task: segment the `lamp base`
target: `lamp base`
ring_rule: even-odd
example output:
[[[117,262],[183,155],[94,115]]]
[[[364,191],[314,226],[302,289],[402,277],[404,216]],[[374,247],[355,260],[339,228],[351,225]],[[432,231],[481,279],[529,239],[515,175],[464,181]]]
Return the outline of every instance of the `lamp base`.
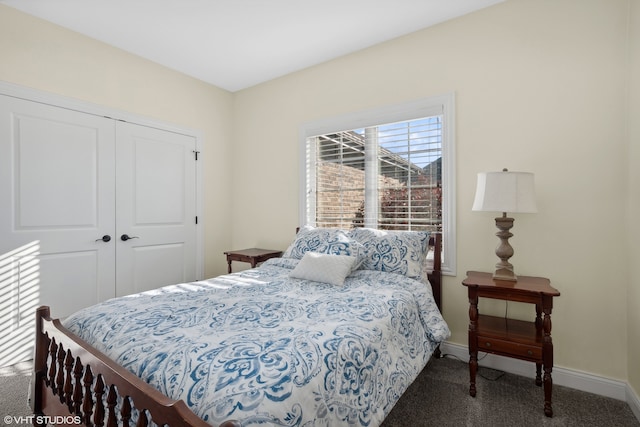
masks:
[[[498,269],[498,265],[496,265],[496,269],[493,275],[493,279],[495,280],[510,281],[516,282],[517,281],[517,277],[513,271],[513,269],[504,268],[504,266],[500,266]]]
[[[496,249],[496,254],[501,261],[495,265],[496,269],[493,276],[494,280],[517,281],[517,278],[514,272],[513,267],[508,261],[510,257],[514,254],[514,250],[509,243],[508,239],[514,235],[508,231],[513,227],[514,219],[506,216],[504,212],[502,217],[495,218],[496,226],[500,231],[496,233],[496,236],[500,238],[500,244]]]

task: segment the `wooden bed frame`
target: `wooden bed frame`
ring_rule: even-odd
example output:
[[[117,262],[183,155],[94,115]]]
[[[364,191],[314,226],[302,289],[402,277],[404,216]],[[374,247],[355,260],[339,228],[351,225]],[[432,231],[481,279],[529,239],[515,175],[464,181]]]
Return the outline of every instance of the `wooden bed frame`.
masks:
[[[133,426],[132,414],[138,413],[136,427],[147,427],[150,417],[157,425],[205,427],[212,427],[191,411],[183,401],[170,399],[65,328],[58,319],[51,319],[49,307],[43,306],[36,311],[36,337],[31,402],[34,415],[33,423],[40,426],[52,421],[57,425],[78,425],[115,427],[120,426]],[[433,233],[429,243],[434,249],[433,271],[428,275],[437,305],[441,310],[441,233]],[[239,422],[231,420],[223,423],[218,427],[242,427]],[[439,357],[439,346],[432,357]]]

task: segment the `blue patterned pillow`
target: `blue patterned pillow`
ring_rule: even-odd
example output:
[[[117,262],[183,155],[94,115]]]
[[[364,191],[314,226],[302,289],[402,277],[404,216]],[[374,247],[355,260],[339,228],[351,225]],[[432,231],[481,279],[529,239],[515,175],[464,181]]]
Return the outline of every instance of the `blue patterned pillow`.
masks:
[[[353,268],[355,270],[364,260],[364,247],[359,243],[349,237],[346,231],[340,229],[320,228],[305,226],[298,233],[295,240],[287,249],[283,255],[283,258],[287,258],[302,259],[306,252],[313,252],[325,254],[351,256],[356,258],[356,262]]]
[[[355,228],[347,233],[350,237],[363,245],[366,252],[365,260],[361,265],[359,269],[383,271],[400,274],[413,278],[421,279],[425,260],[428,250],[429,232],[401,231],[389,231],[366,228]]]

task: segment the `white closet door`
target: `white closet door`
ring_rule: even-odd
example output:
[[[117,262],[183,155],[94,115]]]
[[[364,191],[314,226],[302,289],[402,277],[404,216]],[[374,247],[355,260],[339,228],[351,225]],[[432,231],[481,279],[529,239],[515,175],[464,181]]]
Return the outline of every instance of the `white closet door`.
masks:
[[[115,208],[115,123],[109,119],[0,95],[0,362],[2,366],[31,358],[32,331],[35,308],[40,305],[50,305],[54,317],[64,317],[81,308],[115,296],[115,272],[113,267],[117,240],[114,234]],[[103,236],[111,236],[110,242],[101,240]]]
[[[196,280],[196,162],[195,158],[196,142],[194,137],[118,121],[117,125],[116,170],[117,196],[116,209],[117,224],[116,229],[116,292],[118,296],[145,291],[167,285]],[[129,236],[129,240],[123,240],[124,235]]]

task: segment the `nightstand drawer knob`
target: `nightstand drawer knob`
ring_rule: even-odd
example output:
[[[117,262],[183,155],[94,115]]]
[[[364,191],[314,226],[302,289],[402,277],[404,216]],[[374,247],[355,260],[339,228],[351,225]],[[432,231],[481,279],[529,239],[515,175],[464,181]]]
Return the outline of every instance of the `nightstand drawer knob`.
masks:
[[[527,350],[527,354],[530,356],[534,354],[533,353],[532,350]]]
[[[486,347],[491,347],[491,343],[490,342],[486,342],[485,346],[486,344]]]

